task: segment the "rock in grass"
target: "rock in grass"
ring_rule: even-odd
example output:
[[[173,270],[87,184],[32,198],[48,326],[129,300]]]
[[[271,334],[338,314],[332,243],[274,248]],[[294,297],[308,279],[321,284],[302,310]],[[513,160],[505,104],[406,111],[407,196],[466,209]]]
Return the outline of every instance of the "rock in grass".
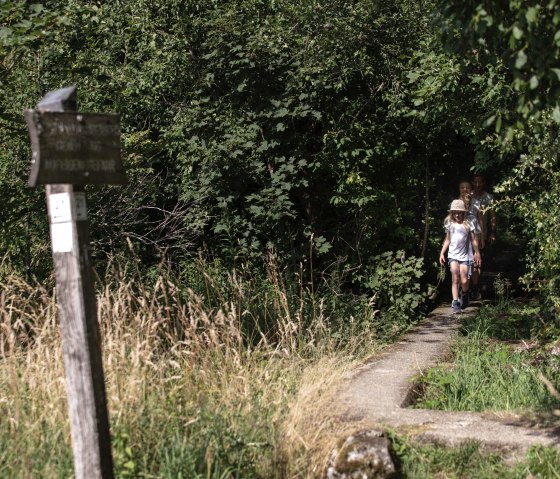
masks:
[[[389,451],[390,442],[382,432],[374,430],[361,430],[349,436],[341,442],[331,453],[325,475],[326,479],[384,479],[393,476],[395,472],[395,467]]]

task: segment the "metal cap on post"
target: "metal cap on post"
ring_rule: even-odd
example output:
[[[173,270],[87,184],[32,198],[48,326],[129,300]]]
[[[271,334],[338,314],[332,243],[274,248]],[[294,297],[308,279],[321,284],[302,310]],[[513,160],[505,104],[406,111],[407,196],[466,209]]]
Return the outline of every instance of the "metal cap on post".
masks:
[[[68,111],[77,111],[77,96],[76,94],[77,90],[75,86],[71,86],[49,92],[40,100],[36,107],[37,110],[42,112],[49,111],[59,112]]]

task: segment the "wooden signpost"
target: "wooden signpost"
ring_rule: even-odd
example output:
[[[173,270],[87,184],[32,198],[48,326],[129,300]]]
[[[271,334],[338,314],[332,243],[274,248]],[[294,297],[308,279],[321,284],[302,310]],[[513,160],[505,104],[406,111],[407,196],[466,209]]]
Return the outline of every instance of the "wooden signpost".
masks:
[[[124,184],[126,179],[120,156],[120,131],[118,114],[76,113],[76,87],[68,87],[48,93],[37,105],[36,109],[24,112],[32,144],[32,162],[29,186],[45,184],[56,281],[56,292],[61,330],[76,479],[110,479],[114,478],[109,426],[95,294],[91,268],[85,188],[85,184]]]

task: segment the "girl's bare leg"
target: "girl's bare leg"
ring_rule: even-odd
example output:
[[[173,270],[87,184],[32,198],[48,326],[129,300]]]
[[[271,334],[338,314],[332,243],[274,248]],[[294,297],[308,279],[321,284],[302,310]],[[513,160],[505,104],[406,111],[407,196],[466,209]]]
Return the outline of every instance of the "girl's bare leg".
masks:
[[[460,267],[460,283],[461,281],[462,294],[466,294],[469,290],[469,280],[468,276],[469,266],[468,264],[461,264]]]
[[[452,296],[453,300],[459,300],[459,286],[461,281],[461,277],[460,264],[456,261],[450,262],[450,268],[452,279]]]

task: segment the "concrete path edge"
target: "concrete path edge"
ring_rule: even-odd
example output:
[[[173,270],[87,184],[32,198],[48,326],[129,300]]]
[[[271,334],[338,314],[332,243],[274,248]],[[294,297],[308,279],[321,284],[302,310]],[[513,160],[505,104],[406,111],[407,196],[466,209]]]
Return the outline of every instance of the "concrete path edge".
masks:
[[[560,432],[554,428],[534,428],[518,419],[498,414],[441,411],[407,408],[416,395],[415,387],[419,376],[445,358],[448,354],[460,327],[459,317],[452,314],[450,307],[438,307],[395,344],[362,366],[348,374],[338,395],[337,414],[339,420],[349,426],[354,425],[363,428],[366,423],[369,427],[388,429],[405,434],[417,442],[456,446],[467,441],[477,441],[483,450],[498,451],[509,454],[509,459],[516,459],[532,446],[538,445],[554,447],[560,447]],[[463,319],[473,316],[477,310],[476,304],[463,312]]]

